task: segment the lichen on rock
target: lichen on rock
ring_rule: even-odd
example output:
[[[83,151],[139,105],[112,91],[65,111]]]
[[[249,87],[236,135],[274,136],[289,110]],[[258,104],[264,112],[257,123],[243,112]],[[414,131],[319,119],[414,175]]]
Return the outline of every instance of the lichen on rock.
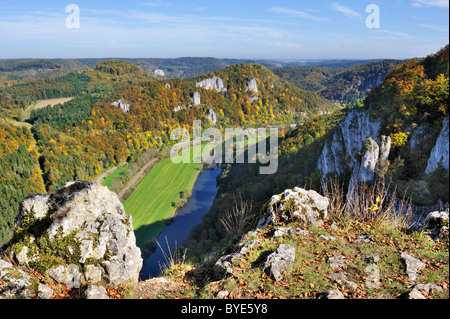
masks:
[[[271,200],[263,207],[263,214],[258,223],[257,228],[261,228],[266,227],[269,223],[286,222],[297,220],[306,225],[312,225],[316,227],[320,226],[328,217],[328,211],[329,199],[312,190],[309,191],[296,187],[293,189],[288,189],[280,194],[272,196]]]
[[[76,181],[68,184],[63,188],[50,195],[35,195],[25,198],[20,205],[20,210],[15,222],[16,232],[6,250],[6,254],[20,265],[30,267],[42,273],[47,274],[55,280],[68,286],[78,288],[81,282],[85,281],[89,283],[113,286],[137,282],[143,262],[140,250],[136,245],[131,216],[127,215],[118,197],[106,187],[93,182]]]

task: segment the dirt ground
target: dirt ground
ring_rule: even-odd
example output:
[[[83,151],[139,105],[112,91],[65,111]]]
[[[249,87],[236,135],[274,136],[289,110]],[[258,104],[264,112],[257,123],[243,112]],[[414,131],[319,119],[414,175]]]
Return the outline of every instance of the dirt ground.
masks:
[[[35,104],[35,109],[40,109],[45,107],[49,105],[53,106],[58,104],[62,104],[67,102],[73,99],[73,97],[69,97],[71,98],[63,98],[44,100],[39,102]]]
[[[133,299],[155,299],[159,296],[165,293],[172,292],[176,292],[181,290],[180,284],[165,278],[154,278],[145,281],[139,282],[137,286],[133,291]]]

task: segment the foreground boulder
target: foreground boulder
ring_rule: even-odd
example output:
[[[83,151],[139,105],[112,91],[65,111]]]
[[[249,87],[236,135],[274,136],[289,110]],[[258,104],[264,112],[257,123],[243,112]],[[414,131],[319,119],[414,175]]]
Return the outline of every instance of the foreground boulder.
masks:
[[[281,244],[273,253],[269,255],[265,261],[262,266],[262,270],[268,275],[277,281],[282,281],[284,272],[288,272],[294,264],[295,258],[295,249],[293,246],[286,244]]]
[[[288,189],[280,194],[272,196],[271,200],[263,207],[263,217],[261,217],[256,228],[265,228],[269,223],[286,222],[297,220],[306,226],[310,226],[311,225],[315,227],[321,226],[328,217],[328,213],[329,199],[312,190],[308,191],[301,188],[296,187],[293,189]]]
[[[70,183],[63,188],[50,195],[36,195],[25,198],[20,205],[20,210],[15,222],[16,231],[12,240],[6,248],[6,255],[20,265],[32,268],[60,283],[66,285],[70,288],[79,288],[83,282],[102,286],[130,285],[137,282],[140,270],[143,263],[140,250],[136,245],[131,216],[126,215],[123,206],[115,193],[111,192],[108,188],[93,182],[83,182],[79,181]]]
[[[448,239],[449,229],[449,211],[436,211],[428,214],[423,222],[422,231],[431,238],[435,241],[446,238]]]

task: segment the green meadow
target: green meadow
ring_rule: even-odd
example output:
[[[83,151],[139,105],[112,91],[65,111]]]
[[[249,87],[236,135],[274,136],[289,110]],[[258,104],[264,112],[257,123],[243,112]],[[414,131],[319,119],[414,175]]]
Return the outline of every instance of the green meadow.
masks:
[[[202,165],[198,163],[182,163],[176,164],[169,158],[157,164],[139,185],[129,198],[124,203],[125,211],[133,217],[133,226],[136,235],[137,245],[143,249],[146,243],[156,239],[163,229],[166,221],[174,216],[176,209],[173,203],[180,198],[180,193],[186,190],[192,190]],[[204,152],[212,149],[212,143],[204,143],[189,149],[190,158],[196,157]],[[256,143],[256,138],[251,138],[245,142],[245,146]],[[120,174],[119,168],[112,174]],[[104,183],[108,183],[106,179]]]
[[[123,176],[123,175],[130,165],[131,164],[127,164],[123,166],[118,168],[111,173],[111,174],[104,178],[103,182],[102,180],[102,185],[105,186],[110,187],[112,186],[112,182],[117,178],[119,178]]]
[[[176,211],[173,203],[180,197],[180,193],[188,189],[192,190],[195,182],[200,171],[201,164],[197,163],[182,163],[176,164],[169,158],[157,164],[139,185],[129,198],[124,203],[125,211],[133,217],[133,226],[136,234],[137,244],[141,248],[145,243],[157,238],[163,229],[165,221],[173,217]],[[202,147],[199,145],[194,148]]]

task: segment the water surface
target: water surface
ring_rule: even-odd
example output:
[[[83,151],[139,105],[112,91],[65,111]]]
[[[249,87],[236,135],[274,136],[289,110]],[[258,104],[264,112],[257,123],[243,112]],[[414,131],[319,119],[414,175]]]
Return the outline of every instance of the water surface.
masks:
[[[144,264],[141,270],[140,275],[141,280],[145,280],[159,275],[162,265],[167,263],[163,253],[168,254],[169,248],[166,246],[169,245],[171,250],[177,247],[183,246],[192,228],[201,222],[204,215],[207,214],[212,205],[217,193],[216,177],[220,172],[220,170],[209,170],[200,173],[194,185],[192,192],[192,196],[185,205],[176,215],[173,222],[169,225],[165,226],[163,231],[159,236],[157,240],[164,250],[163,252],[159,246],[144,260]]]

